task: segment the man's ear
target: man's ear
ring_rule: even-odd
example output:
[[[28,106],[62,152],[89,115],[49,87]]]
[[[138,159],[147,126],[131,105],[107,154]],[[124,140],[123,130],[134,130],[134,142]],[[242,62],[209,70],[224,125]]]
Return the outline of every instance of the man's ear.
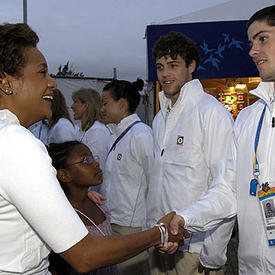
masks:
[[[195,70],[196,68],[196,64],[197,64],[195,60],[192,60],[189,65],[188,68],[191,75]]]
[[[69,183],[71,180],[71,175],[69,171],[65,169],[58,169],[57,174],[58,179],[63,182],[65,183]]]

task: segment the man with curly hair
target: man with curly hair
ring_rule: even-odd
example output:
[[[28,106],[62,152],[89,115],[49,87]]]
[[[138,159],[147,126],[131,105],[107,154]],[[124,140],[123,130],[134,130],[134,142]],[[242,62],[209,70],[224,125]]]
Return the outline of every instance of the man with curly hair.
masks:
[[[155,160],[149,187],[146,218],[146,227],[155,224],[160,216],[172,210],[179,210],[193,203],[206,193],[210,186],[212,179],[217,172],[218,164],[227,149],[232,131],[233,119],[229,112],[212,96],[204,92],[201,84],[198,79],[194,79],[199,62],[199,55],[197,46],[191,39],[180,33],[171,32],[157,41],[153,49],[153,56],[156,63],[157,73],[162,90],[159,94],[160,110],[154,119],[152,127],[153,131]],[[233,219],[222,224],[211,231],[200,233],[194,233],[174,255],[160,254],[157,250],[151,251],[151,264],[152,274],[171,274],[192,275],[205,270],[211,274],[223,274],[222,266],[226,263],[226,252],[227,242],[231,235],[232,225],[236,220]]]

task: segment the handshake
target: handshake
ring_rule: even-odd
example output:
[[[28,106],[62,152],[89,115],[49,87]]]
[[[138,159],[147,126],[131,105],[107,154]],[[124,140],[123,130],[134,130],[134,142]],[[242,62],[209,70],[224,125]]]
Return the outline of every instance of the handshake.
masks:
[[[184,220],[181,216],[175,215],[175,212],[171,212],[165,216],[161,218],[155,226],[159,228],[160,234],[160,244],[156,246],[159,250],[160,252],[165,253],[171,254],[175,253],[179,246],[183,245],[184,241],[184,238],[186,238],[190,237],[190,233],[186,230],[184,228]]]

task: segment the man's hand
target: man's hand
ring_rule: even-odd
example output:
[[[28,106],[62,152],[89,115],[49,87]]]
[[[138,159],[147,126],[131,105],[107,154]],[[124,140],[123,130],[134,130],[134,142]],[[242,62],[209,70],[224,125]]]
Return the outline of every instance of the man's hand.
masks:
[[[165,248],[161,245],[160,245],[157,247],[161,253],[167,252],[167,253],[171,254],[175,253],[179,246],[182,245],[183,245],[183,241],[184,237],[188,237],[191,235],[185,230],[184,230],[183,226],[177,226],[176,228],[174,224],[175,230],[173,231],[177,233],[173,234],[172,233],[174,232],[171,232],[171,224],[175,219],[176,216],[179,216],[174,214],[176,213],[174,212],[172,212],[170,213],[158,221],[158,223],[165,223],[169,226],[168,237],[168,244],[167,248]],[[181,216],[178,217],[182,218]]]
[[[89,199],[93,202],[101,206],[102,204],[103,206],[103,201],[106,200],[106,197],[105,197],[97,192],[95,191],[89,191],[88,194]]]
[[[182,216],[178,215],[174,215],[174,216],[170,223],[170,231],[173,235],[177,235],[179,231],[180,228],[184,228],[185,222]]]

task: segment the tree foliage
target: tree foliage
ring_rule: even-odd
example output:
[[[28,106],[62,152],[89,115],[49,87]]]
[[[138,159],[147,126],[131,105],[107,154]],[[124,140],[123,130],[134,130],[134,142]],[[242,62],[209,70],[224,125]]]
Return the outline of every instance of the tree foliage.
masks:
[[[56,74],[52,74],[52,76],[60,76],[75,77],[79,78],[80,76],[80,78],[84,77],[84,73],[80,72],[75,72],[73,68],[71,67],[73,66],[69,66],[69,61],[64,65],[62,67],[61,63],[58,68],[58,72]]]

